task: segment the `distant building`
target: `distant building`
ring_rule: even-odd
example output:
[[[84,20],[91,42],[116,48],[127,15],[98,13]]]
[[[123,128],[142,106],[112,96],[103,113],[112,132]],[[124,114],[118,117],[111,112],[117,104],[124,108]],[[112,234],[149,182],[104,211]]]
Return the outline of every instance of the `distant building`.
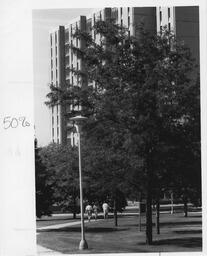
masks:
[[[70,69],[83,70],[84,64],[69,47],[70,44],[80,48],[84,47],[84,41],[72,37],[72,35],[77,28],[83,31],[88,31],[97,42],[101,40],[100,35],[97,34],[91,29],[97,20],[105,20],[114,18],[117,23],[123,25],[128,28],[128,33],[137,37],[139,37],[137,26],[143,23],[147,30],[153,33],[159,32],[162,27],[167,26],[169,29],[174,31],[179,40],[183,40],[191,49],[193,55],[199,64],[199,8],[196,6],[186,6],[184,7],[142,7],[108,8],[100,9],[88,16],[80,16],[76,19],[71,21],[65,26],[60,26],[56,29],[50,32],[50,82],[59,87],[64,87],[66,83],[76,86],[87,86],[87,82],[82,80],[80,76],[73,73]],[[67,127],[71,125],[64,116],[72,110],[72,104],[68,104],[68,106],[64,108],[58,105],[52,107],[51,114],[51,141],[57,143],[67,143],[68,141],[73,145],[76,139],[76,135],[68,131]],[[79,110],[82,106],[78,106]]]

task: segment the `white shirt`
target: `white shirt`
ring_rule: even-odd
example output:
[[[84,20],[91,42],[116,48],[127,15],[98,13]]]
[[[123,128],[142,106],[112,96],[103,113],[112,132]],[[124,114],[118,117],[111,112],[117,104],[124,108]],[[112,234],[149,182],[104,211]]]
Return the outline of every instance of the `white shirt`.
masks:
[[[91,205],[87,205],[86,207],[86,211],[92,211],[92,206]]]
[[[107,203],[103,203],[102,207],[104,211],[108,210],[109,209],[109,205]]]

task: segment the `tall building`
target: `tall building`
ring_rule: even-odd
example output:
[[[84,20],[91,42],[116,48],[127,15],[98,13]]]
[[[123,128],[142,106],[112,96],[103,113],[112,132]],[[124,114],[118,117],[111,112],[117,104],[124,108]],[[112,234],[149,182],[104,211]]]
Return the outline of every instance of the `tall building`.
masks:
[[[70,69],[83,70],[84,68],[84,63],[80,60],[69,46],[72,45],[79,48],[85,48],[84,41],[73,37],[73,33],[78,29],[91,33],[92,37],[98,42],[101,40],[100,35],[91,29],[97,20],[105,20],[113,18],[115,22],[128,28],[128,33],[139,38],[139,33],[137,28],[140,24],[144,24],[145,28],[152,33],[157,33],[165,26],[174,31],[179,40],[184,41],[190,48],[198,64],[199,62],[199,9],[195,6],[187,6],[185,7],[130,7],[108,8],[100,9],[88,16],[80,16],[70,22],[65,26],[60,26],[56,29],[50,32],[50,83],[58,87],[63,88],[67,83],[73,86],[87,86],[87,82],[82,79],[78,74],[74,74]],[[64,116],[73,109],[73,105],[68,103],[68,106],[64,108],[58,105],[52,107],[51,114],[51,134],[52,142],[61,143],[67,143],[68,140],[73,145],[76,139],[76,135],[68,131],[67,127],[71,125]],[[80,110],[81,106],[76,109]]]
[[[182,6],[178,7],[158,7],[156,11],[157,31],[159,31],[165,26],[167,26],[169,30],[175,31],[174,32],[176,36],[179,41],[183,41],[191,50],[193,56],[196,60],[196,61],[199,65],[199,7],[197,6]]]

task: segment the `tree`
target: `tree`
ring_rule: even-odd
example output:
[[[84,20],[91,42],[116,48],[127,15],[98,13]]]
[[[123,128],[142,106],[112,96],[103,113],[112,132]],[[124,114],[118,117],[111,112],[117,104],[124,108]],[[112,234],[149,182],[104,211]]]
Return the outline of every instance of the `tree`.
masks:
[[[60,206],[62,210],[72,211],[73,215],[73,218],[76,218],[76,215],[79,211],[79,187],[78,164],[78,158],[77,151],[69,145],[50,144],[49,146],[42,148],[41,153],[42,160],[46,167],[48,175],[51,177],[49,181],[52,185],[54,196],[54,202]]]
[[[195,126],[199,128],[199,121],[197,112],[199,108],[199,80],[193,78],[197,77],[195,66],[188,48],[178,42],[173,34],[165,29],[159,35],[152,35],[143,29],[143,25],[139,29],[139,39],[129,36],[126,29],[112,22],[98,21],[93,28],[95,32],[100,34],[102,39],[100,43],[95,42],[89,34],[78,31],[73,36],[85,41],[86,48],[80,49],[71,46],[78,56],[84,63],[84,71],[70,70],[76,75],[80,75],[84,81],[88,80],[88,86],[77,87],[67,84],[61,89],[51,85],[51,92],[48,96],[48,105],[60,104],[65,105],[71,103],[71,99],[75,99],[74,105],[82,105],[82,114],[88,116],[88,121],[84,127],[85,135],[95,145],[100,144],[103,148],[104,152],[109,151],[113,167],[109,174],[105,168],[105,175],[113,176],[116,182],[112,183],[114,190],[122,179],[122,185],[126,184],[125,179],[133,175],[142,181],[142,187],[137,189],[137,193],[141,191],[146,197],[146,244],[152,244],[152,206],[153,192],[162,188],[164,182],[168,181],[168,172],[173,171],[169,154],[172,148],[177,152],[183,145],[174,141],[175,137],[179,134],[179,138],[187,134],[187,127],[193,135]],[[181,168],[183,160],[174,158],[181,172],[189,167]],[[195,143],[199,144],[199,135],[192,140],[188,140],[190,146]],[[120,164],[120,155],[124,163],[124,171]],[[131,159],[136,163],[135,167],[130,164]],[[76,111],[72,111],[69,115],[74,115]],[[177,187],[177,180],[173,183]],[[122,176],[118,176],[121,170]],[[163,159],[165,155],[169,157]],[[167,187],[168,183],[163,187]]]
[[[91,143],[90,140],[84,143],[83,144],[83,157],[84,175],[86,179],[86,184],[84,194],[88,200],[90,198],[90,202],[99,202],[101,206],[104,201],[108,202],[110,206],[114,212],[114,223],[116,227],[118,224],[117,211],[122,212],[126,205],[125,195],[124,194],[125,190],[123,176],[125,172],[125,168],[124,157],[121,152],[115,151],[111,149],[110,144],[107,144],[108,146],[102,144],[103,142],[107,143],[108,139],[107,135],[106,140],[102,140],[102,143],[95,144],[95,142]]]
[[[41,148],[37,148],[37,141],[35,141],[35,173],[36,193],[36,215],[39,219],[42,215],[49,215],[52,213],[51,208],[54,201],[53,192],[53,185],[49,181],[50,178],[47,172],[46,166],[43,163],[40,154]]]

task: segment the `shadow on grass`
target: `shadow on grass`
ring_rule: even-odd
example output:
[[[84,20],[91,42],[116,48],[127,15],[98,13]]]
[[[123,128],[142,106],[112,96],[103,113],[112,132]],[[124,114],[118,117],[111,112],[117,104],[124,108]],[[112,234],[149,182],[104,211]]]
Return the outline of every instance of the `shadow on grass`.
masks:
[[[178,231],[173,231],[174,233],[181,234],[198,234],[202,233],[202,230],[176,230]]]
[[[161,221],[160,226],[173,226],[177,225],[181,226],[186,225],[196,225],[200,224],[201,226],[202,222],[203,221],[197,220],[199,221],[191,221],[185,220],[187,221],[178,221],[166,222],[162,222]]]
[[[190,218],[202,218],[202,214],[201,214],[194,216],[190,216]]]
[[[129,229],[125,228],[120,228],[104,227],[85,227],[85,232],[88,233],[105,233],[110,232],[125,231]],[[79,226],[77,227],[68,227],[56,229],[49,229],[49,228],[46,230],[42,230],[38,231],[39,233],[48,232],[59,232],[57,233],[62,232],[81,232],[81,227]]]
[[[168,246],[171,245],[176,246],[180,246],[189,248],[202,247],[202,238],[188,237],[190,238],[184,238],[168,239],[163,239],[158,241],[154,241],[153,244],[154,245]]]

